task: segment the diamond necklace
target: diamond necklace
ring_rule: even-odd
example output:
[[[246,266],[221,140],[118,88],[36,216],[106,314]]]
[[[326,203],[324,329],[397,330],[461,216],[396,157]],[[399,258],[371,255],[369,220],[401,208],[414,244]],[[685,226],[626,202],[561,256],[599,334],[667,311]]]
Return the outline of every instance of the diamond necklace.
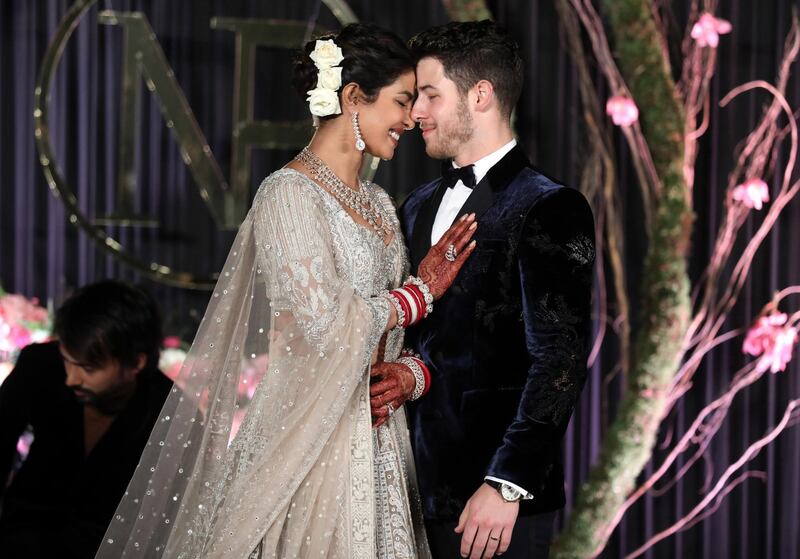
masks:
[[[344,206],[351,209],[370,225],[373,230],[385,241],[392,233],[389,225],[380,212],[375,207],[363,182],[359,179],[359,191],[350,188],[328,167],[326,163],[306,146],[295,158],[309,170],[313,179],[320,183]]]

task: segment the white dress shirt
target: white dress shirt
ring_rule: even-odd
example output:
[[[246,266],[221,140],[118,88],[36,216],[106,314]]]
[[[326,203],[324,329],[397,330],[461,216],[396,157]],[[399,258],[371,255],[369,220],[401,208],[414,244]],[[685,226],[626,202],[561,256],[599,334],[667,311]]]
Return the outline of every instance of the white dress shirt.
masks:
[[[431,245],[437,243],[452,224],[474,189],[468,187],[459,179],[453,188],[448,188],[444,194],[438,209],[431,232]],[[476,187],[494,165],[500,161],[503,157],[515,147],[517,143],[516,138],[512,140],[495,151],[475,162],[473,168]],[[524,499],[533,499],[532,495],[521,487],[508,481],[487,475],[484,479],[507,484],[521,493]],[[455,162],[451,162],[454,168],[458,167]]]
[[[431,245],[437,243],[453,223],[461,208],[472,193],[473,189],[465,186],[459,179],[453,188],[448,188],[444,194],[438,209],[431,232]],[[473,169],[476,187],[492,167],[502,159],[517,143],[516,138],[512,140],[497,150],[475,162]],[[453,168],[459,167],[453,162]]]

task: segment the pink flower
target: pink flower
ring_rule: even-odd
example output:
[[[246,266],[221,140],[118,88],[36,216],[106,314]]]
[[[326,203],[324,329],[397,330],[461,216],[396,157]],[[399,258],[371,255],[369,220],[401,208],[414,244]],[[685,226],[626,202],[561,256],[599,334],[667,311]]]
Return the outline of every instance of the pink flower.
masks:
[[[614,124],[619,126],[626,127],[630,126],[638,120],[639,111],[637,106],[631,99],[621,96],[614,96],[608,99],[606,109],[607,114],[612,117]]]
[[[769,315],[760,317],[748,332],[743,345],[744,353],[759,357],[756,369],[761,373],[768,369],[773,373],[785,370],[787,363],[791,360],[793,347],[798,338],[797,328],[785,325],[788,319],[787,314],[774,312]]]
[[[164,348],[181,348],[181,341],[179,337],[175,336],[168,336],[163,339],[162,344]]]
[[[47,310],[39,306],[37,298],[29,300],[20,295],[14,294],[8,294],[0,298],[0,317],[15,321],[34,323],[46,323],[49,318]]]
[[[769,201],[769,190],[767,185],[763,180],[756,178],[752,178],[743,183],[736,186],[731,193],[734,200],[743,202],[745,206],[752,209],[761,210],[764,203]]]
[[[705,47],[709,46],[713,48],[717,47],[719,43],[719,35],[730,33],[732,29],[731,23],[725,20],[716,18],[709,13],[703,13],[692,29],[691,33],[691,37],[696,40],[700,47]]]
[[[26,431],[18,440],[16,449],[20,457],[23,462],[28,455],[34,438],[32,433]]]
[[[31,333],[21,325],[17,324],[11,326],[9,330],[8,337],[13,346],[20,349],[31,343]]]
[[[38,305],[38,301],[34,299],[29,300],[20,295],[12,294],[6,294],[0,295],[0,353],[6,353],[13,354],[32,342],[40,342],[46,340],[49,336],[49,316],[47,310]]]
[[[173,381],[177,381],[187,355],[181,348],[167,348],[162,351],[161,352],[159,360],[159,369]]]

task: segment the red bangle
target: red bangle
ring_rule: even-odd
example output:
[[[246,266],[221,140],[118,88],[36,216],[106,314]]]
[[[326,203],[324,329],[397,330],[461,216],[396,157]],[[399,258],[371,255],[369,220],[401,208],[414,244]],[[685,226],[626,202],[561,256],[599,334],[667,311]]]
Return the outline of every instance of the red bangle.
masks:
[[[426,314],[426,309],[421,290],[416,286],[405,286],[391,290],[388,294],[402,311],[398,317],[398,325],[405,328],[421,320]]]
[[[400,326],[404,328],[408,326],[412,319],[412,311],[408,301],[402,294],[396,293],[395,294],[394,289],[390,294],[399,304],[403,311],[403,316],[398,318],[398,322]]]
[[[414,374],[416,384],[410,400],[415,400],[426,394],[431,386],[431,378],[430,373],[426,365],[418,355],[408,349],[404,349],[398,361],[408,366]]]
[[[424,297],[419,287],[413,284],[409,284],[403,287],[411,293],[417,306],[418,316],[423,317],[425,314],[425,304]]]
[[[431,378],[429,370],[426,365],[422,361],[418,359],[419,362],[422,369],[425,380],[425,386],[422,393],[423,397],[427,393],[430,388],[431,384]]]

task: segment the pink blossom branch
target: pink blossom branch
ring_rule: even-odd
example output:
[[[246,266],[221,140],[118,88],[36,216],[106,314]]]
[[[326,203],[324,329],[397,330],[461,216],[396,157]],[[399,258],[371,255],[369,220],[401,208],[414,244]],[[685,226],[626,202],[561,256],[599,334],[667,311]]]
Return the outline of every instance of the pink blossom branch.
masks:
[[[730,182],[735,182],[736,177],[742,176],[746,161],[753,159],[758,162],[765,161],[770,150],[763,146],[772,144],[777,131],[776,122],[782,109],[780,100],[777,96],[766,110],[760,124],[746,140],[736,166],[731,174],[733,178]],[[793,19],[791,30],[785,42],[785,53],[778,72],[776,83],[776,87],[781,93],[785,92],[790,75],[791,67],[800,52],[800,26],[797,19]],[[763,173],[763,167],[747,169],[757,175]],[[790,117],[790,122],[795,119]],[[759,151],[763,153],[757,155]]]
[[[756,362],[751,362],[740,370],[725,393],[710,403],[701,410],[689,427],[655,471],[635,491],[631,493],[614,516],[611,526],[616,527],[628,509],[657,483],[667,473],[679,456],[686,452],[692,445],[697,444],[699,449],[689,461],[690,465],[694,463],[718,430],[727,411],[738,393],[762,377],[764,373],[756,370]],[[697,438],[700,433],[704,434],[701,438]]]
[[[742,380],[746,380],[746,386],[762,375],[770,367],[773,372],[791,357],[791,353],[784,353],[787,346],[794,343],[791,335],[781,338],[781,346],[776,346],[779,332],[792,327],[800,320],[800,310],[789,318],[776,312],[779,304],[788,296],[800,294],[800,286],[791,286],[775,294],[772,300],[765,305],[760,314],[761,317],[773,316],[774,318],[761,318],[757,324],[758,329],[749,331],[744,347],[747,352],[758,352],[759,359],[751,363],[735,375],[731,389],[718,400],[729,399],[744,387]],[[662,466],[637,492],[636,499],[655,484],[678,455],[676,451],[685,452],[688,448],[687,440],[699,447],[692,457],[680,470],[666,488],[652,490],[654,494],[663,492],[670,487],[687,472],[702,455],[728,411],[729,404],[725,404],[714,414],[713,421],[707,424],[697,422],[685,435],[683,440],[678,444]],[[706,343],[690,358],[699,361],[712,345],[716,345],[736,335],[739,331],[734,330],[718,338],[712,343]],[[684,367],[696,367],[695,363],[687,362]],[[770,339],[769,346],[763,345],[766,336]],[[775,331],[775,324],[783,325],[781,330]],[[675,399],[669,404],[674,405]],[[747,373],[748,369],[754,372]]]
[[[633,98],[618,68],[611,51],[603,26],[602,20],[592,4],[591,0],[569,0],[587,32],[599,67],[605,76],[613,95],[617,95],[629,98]],[[658,196],[661,189],[661,181],[656,171],[650,151],[638,123],[624,128],[623,131],[632,154],[632,158],[639,180],[645,205],[645,212],[646,222],[650,223],[653,209],[652,198]]]
[[[750,445],[737,461],[731,464],[725,471],[714,486],[694,508],[677,522],[656,534],[637,549],[628,555],[625,559],[634,559],[640,556],[659,542],[672,535],[684,529],[701,514],[708,509],[709,504],[720,496],[724,496],[726,490],[733,482],[729,481],[733,474],[754,457],[758,455],[761,450],[779,436],[791,421],[797,419],[794,415],[795,410],[800,406],[800,399],[796,399],[789,402],[784,414],[778,424],[767,434]]]
[[[788,131],[796,135],[796,124],[783,95],[788,81],[791,65],[800,51],[800,26],[794,17],[791,31],[786,41],[785,53],[778,73],[777,88],[771,88],[778,91],[757,128],[748,136],[741,151],[736,168],[729,177],[729,192],[742,176],[752,177],[761,176],[776,141],[782,141],[786,134],[786,130],[777,130],[776,121],[782,109],[789,113]],[[697,333],[700,329],[713,323],[715,319],[708,320],[715,299],[719,277],[730,256],[735,239],[748,214],[746,208],[733,204],[729,198],[727,212],[711,257],[710,264],[703,276],[705,283],[701,280],[700,284],[705,286],[704,300],[687,331],[685,347],[689,349],[700,339],[708,332]],[[732,90],[720,104],[724,106],[740,93],[757,86],[761,86],[766,82],[753,82]],[[785,175],[790,175],[794,166],[794,159],[786,168]],[[693,305],[697,297],[698,291],[693,296]]]
[[[698,152],[698,140],[707,132],[710,116],[710,83],[716,69],[716,49],[696,49],[694,55],[698,62],[689,66],[697,69],[696,73],[692,73],[692,82],[690,86],[690,97],[685,100],[686,113],[685,124],[685,140],[683,172],[688,188],[693,189],[695,173],[695,165]],[[701,123],[697,125],[697,118],[702,113]]]
[[[713,505],[707,508],[692,521],[687,524],[682,530],[686,530],[705,520],[717,511],[728,494],[745,481],[752,478],[756,478],[762,481],[766,481],[767,476],[765,472],[759,471],[747,471],[732,481],[717,497]]]
[[[778,195],[761,225],[753,236],[737,263],[735,267],[728,287],[718,302],[714,311],[710,315],[707,331],[712,335],[720,329],[727,317],[728,312],[732,309],[746,280],[756,253],[763,241],[770,232],[783,209],[800,190],[800,180],[787,190]]]
[[[678,380],[681,378],[690,378],[697,369],[705,357],[712,349],[725,342],[736,337],[742,333],[742,329],[736,329],[711,339],[704,339],[694,350],[685,361],[679,370],[670,388],[671,398],[668,409],[672,407],[679,397],[675,392],[677,384],[683,384]],[[686,384],[690,383],[687,379]]]
[[[710,116],[710,84],[716,69],[717,50],[713,48],[705,48],[692,38],[691,28],[698,19],[699,10],[697,0],[694,0],[691,7],[688,27],[685,33],[683,42],[684,62],[681,80],[677,85],[677,89],[681,95],[685,109],[685,139],[683,173],[686,183],[691,191],[694,184],[696,158],[698,153],[698,140],[707,132]],[[716,11],[716,1],[705,1],[703,13],[712,14]]]
[[[699,19],[700,11],[697,0],[692,0],[687,20],[688,24],[683,34],[683,39],[681,45],[681,51],[685,62],[693,59],[693,54],[698,48],[695,41],[691,36],[691,31],[693,24]],[[691,81],[690,75],[693,70],[689,64],[684,63],[682,67],[682,74],[677,86],[678,90],[682,97],[686,96],[685,90]]]
[[[736,214],[746,210],[742,207],[729,202],[725,233],[721,236],[725,242],[718,241],[712,261],[716,265],[710,272],[708,277],[714,279],[713,283],[708,282],[703,304],[695,316],[687,332],[687,350],[704,338],[715,335],[724,323],[728,313],[735,303],[747,277],[756,252],[779,217],[783,209],[800,189],[800,182],[790,186],[789,182],[796,163],[798,143],[797,125],[791,117],[792,112],[784,96],[772,85],[762,81],[748,83],[734,89],[722,101],[723,106],[736,96],[751,89],[759,87],[768,90],[778,101],[783,110],[791,119],[791,149],[780,192],[770,207],[762,223],[748,243],[734,268],[727,288],[719,300],[714,301],[713,296],[716,292],[717,280],[731,250],[738,228],[729,227],[734,220],[737,224],[742,218]],[[679,372],[672,386],[688,381],[697,369],[693,368]]]
[[[800,286],[797,285],[788,287],[776,293],[771,302],[772,304],[776,306],[784,299],[791,295],[800,294]]]
[[[618,341],[620,361],[625,377],[629,368],[630,342],[629,308],[625,277],[624,254],[624,237],[622,233],[622,221],[619,216],[615,160],[609,130],[605,123],[581,35],[581,22],[570,4],[570,0],[557,0],[556,5],[564,35],[577,72],[590,152],[586,166],[581,174],[580,189],[593,204],[597,221],[603,221],[604,227],[596,227],[596,240],[602,247],[597,254],[605,253],[606,261],[601,258],[596,259],[596,272],[598,279],[598,299],[601,305],[600,314],[609,313],[608,294],[613,290],[615,302],[613,328]],[[605,322],[601,325],[589,362],[591,366],[597,358],[606,336],[607,326]],[[606,275],[606,265],[610,269]]]

